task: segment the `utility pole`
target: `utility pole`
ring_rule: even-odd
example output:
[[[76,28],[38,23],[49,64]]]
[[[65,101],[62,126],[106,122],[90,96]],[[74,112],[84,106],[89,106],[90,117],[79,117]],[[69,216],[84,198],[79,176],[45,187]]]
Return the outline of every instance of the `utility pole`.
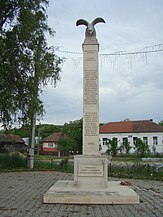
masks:
[[[38,107],[36,100],[37,100],[37,96],[39,91],[39,80],[40,62],[40,46],[39,46],[34,53],[35,67],[35,69],[33,79],[33,86],[34,84],[33,92],[31,98],[31,111],[30,109],[31,115],[31,126],[30,145],[29,151],[28,164],[28,168],[33,169],[34,165],[34,153],[35,137],[36,119],[37,111]]]
[[[38,132],[38,138],[37,151],[37,155],[39,155],[40,144],[41,140],[41,135],[40,137],[41,131],[40,133],[41,127],[41,123],[39,123]]]
[[[34,114],[31,122],[31,135],[30,146],[29,150],[28,157],[27,167],[31,169],[33,169],[34,165],[34,152],[35,138],[35,134],[36,118],[36,114]]]

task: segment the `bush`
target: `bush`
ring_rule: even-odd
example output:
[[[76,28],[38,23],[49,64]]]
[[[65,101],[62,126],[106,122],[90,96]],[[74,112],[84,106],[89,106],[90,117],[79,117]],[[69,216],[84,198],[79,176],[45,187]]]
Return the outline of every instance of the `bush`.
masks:
[[[110,176],[121,178],[127,178],[144,179],[148,179],[161,180],[163,176],[163,171],[161,170],[157,170],[157,167],[152,166],[154,165],[147,164],[143,164],[139,162],[134,163],[132,164],[128,164],[123,162],[119,165],[113,165],[108,169],[109,175]]]
[[[26,168],[27,166],[27,158],[23,155],[18,152],[15,152],[11,154],[1,154],[0,157],[0,169],[9,169],[22,168]]]
[[[34,163],[34,170],[51,170],[63,172],[72,173],[74,172],[74,168],[73,163],[68,163],[68,160],[66,160],[66,163],[62,163],[63,161],[63,159],[60,163],[56,162],[52,161],[54,160],[35,160]]]
[[[45,160],[41,161],[42,160],[36,160],[35,158],[34,163],[34,170],[51,170],[52,169],[52,165],[51,161],[46,160],[45,162]]]

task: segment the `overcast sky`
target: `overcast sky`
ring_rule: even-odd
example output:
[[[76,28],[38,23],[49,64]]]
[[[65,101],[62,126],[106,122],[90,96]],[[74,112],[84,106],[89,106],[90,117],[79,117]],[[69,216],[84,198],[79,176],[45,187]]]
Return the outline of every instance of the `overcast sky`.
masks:
[[[48,20],[50,27],[56,31],[54,38],[48,38],[49,44],[55,46],[64,51],[77,52],[82,53],[82,44],[84,40],[85,26],[80,26],[76,27],[76,21],[81,18],[85,19],[90,22],[95,18],[102,17],[107,23],[100,23],[96,25],[97,38],[100,45],[100,49],[99,54],[122,53],[123,51],[130,52],[140,51],[141,49],[152,51],[156,49],[163,49],[163,1],[159,0],[92,0],[91,1],[85,0],[50,0],[50,5],[48,9]],[[153,119],[156,123],[163,119],[163,52],[155,52],[145,55],[131,55],[107,56],[99,55],[100,101],[100,122],[120,121],[128,118],[131,120],[136,120]],[[67,58],[62,68],[61,79],[56,88],[49,86],[42,97],[46,113],[41,123],[63,124],[67,122],[82,118],[83,108],[83,79],[82,54],[78,54],[62,53],[58,51],[55,54]],[[154,45],[162,44],[160,47]]]

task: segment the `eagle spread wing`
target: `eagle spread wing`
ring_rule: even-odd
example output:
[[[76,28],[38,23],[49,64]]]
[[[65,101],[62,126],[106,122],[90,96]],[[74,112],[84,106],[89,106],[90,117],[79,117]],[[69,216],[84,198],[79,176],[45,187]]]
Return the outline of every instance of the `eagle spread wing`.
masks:
[[[87,21],[83,19],[79,19],[76,23],[76,26],[80,25],[84,25],[88,26],[88,22]]]
[[[104,19],[99,17],[99,18],[94,19],[92,23],[94,25],[100,22],[101,22],[105,23]]]

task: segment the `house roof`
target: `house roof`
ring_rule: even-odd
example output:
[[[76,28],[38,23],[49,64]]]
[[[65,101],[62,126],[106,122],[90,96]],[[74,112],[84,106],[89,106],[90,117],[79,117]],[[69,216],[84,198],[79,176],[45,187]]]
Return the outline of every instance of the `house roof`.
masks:
[[[42,142],[57,142],[60,138],[65,137],[67,136],[61,132],[58,133],[54,133],[47,137],[42,140]]]
[[[143,120],[139,121],[128,121],[114,122],[110,122],[101,126],[100,129],[100,133],[130,133],[147,132],[163,132],[163,126],[161,126],[157,124],[150,120]]]
[[[8,134],[0,134],[0,143],[4,142],[13,143],[24,143],[23,139],[19,136],[18,135]]]

